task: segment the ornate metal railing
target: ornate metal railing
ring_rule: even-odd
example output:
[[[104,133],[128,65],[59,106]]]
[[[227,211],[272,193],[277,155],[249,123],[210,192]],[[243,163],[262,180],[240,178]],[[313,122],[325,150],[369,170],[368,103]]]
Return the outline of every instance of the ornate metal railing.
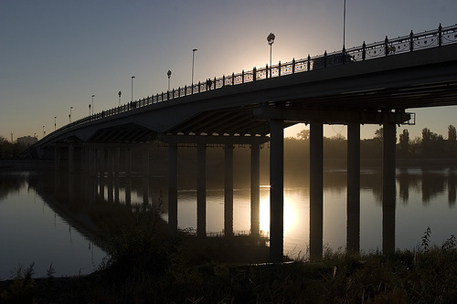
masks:
[[[398,54],[457,43],[457,25],[443,27],[440,25],[437,29],[415,34],[411,31],[409,35],[391,39],[386,38],[382,41],[369,44],[362,43],[362,46],[355,47],[345,50],[341,50],[330,53],[326,52],[322,55],[296,60],[294,59],[290,62],[282,63],[280,62],[276,65],[257,68],[255,67],[250,71],[243,71],[240,73],[214,78],[194,85],[182,87],[151,96],[146,97],[115,108],[110,109],[91,115],[68,124],[48,135],[49,136],[55,133],[87,122],[101,119],[142,107],[212,90],[216,90],[226,86],[238,85],[292,74],[304,72],[320,68],[326,68],[335,65],[343,64],[355,61],[362,61],[391,56]]]

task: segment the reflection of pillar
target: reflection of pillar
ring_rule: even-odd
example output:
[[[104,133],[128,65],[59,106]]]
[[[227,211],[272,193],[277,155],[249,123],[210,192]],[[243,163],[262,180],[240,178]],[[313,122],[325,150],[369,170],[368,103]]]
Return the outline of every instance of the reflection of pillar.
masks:
[[[383,173],[383,254],[390,254],[395,252],[395,220],[396,198],[396,176],[395,172],[396,166],[396,125],[392,123],[385,123],[383,126],[383,159],[382,163]]]
[[[200,142],[197,146],[197,162],[198,166],[197,181],[197,235],[202,237],[206,236],[206,144]]]
[[[284,200],[284,177],[283,173],[284,151],[284,131],[283,129],[284,125],[283,120],[275,119],[270,119],[270,147],[271,145],[270,154],[270,262],[279,263],[283,261],[283,222]]]
[[[169,144],[168,151],[168,166],[169,164],[168,173],[168,224],[169,234],[173,236],[177,234],[178,223],[177,196],[178,185],[177,172],[178,167],[177,165],[178,155],[178,151],[177,144]]]
[[[68,158],[69,172],[74,172],[74,164],[75,158],[74,160],[75,155],[74,154],[74,150],[75,148],[74,143],[70,143],[68,149]]]
[[[323,123],[319,122],[312,122],[310,126],[310,259],[321,259],[323,251]]]
[[[351,252],[359,252],[360,246],[360,123],[350,123],[348,126],[347,159],[347,250]]]
[[[225,236],[233,236],[233,144],[228,144],[228,142],[225,146],[225,178],[224,201],[224,213],[225,217],[224,220],[224,226]]]
[[[260,230],[260,218],[259,214],[260,206],[260,194],[259,190],[260,186],[260,145],[252,143],[251,148],[251,234],[258,237]]]

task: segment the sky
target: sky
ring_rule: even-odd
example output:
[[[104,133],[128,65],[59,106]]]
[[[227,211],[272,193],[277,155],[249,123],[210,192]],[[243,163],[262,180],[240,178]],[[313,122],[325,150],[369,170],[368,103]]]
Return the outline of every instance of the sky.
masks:
[[[93,94],[95,113],[120,105],[118,92],[122,91],[121,104],[130,101],[131,95],[138,99],[168,90],[167,70],[171,70],[170,86],[176,88],[191,84],[193,51],[196,47],[195,59],[194,82],[264,66],[269,62],[270,51],[266,37],[273,32],[276,37],[273,46],[273,63],[284,62],[342,49],[344,0],[233,0],[229,1],[205,0],[0,0],[0,136],[8,139],[35,135],[39,138],[69,122],[70,107],[72,121],[88,116]],[[447,26],[457,24],[457,0],[346,0],[346,48],[383,40],[386,36],[391,38],[434,29],[440,24]],[[416,126],[398,127],[397,134],[407,127],[411,138],[420,136],[423,127],[446,137],[449,124],[457,125],[457,106],[436,109],[406,110],[416,113]],[[346,135],[346,126],[325,126],[324,136]],[[378,126],[362,126],[361,138],[371,138]],[[285,136],[294,136],[306,126],[300,125],[285,130]],[[131,76],[135,76],[132,93]]]

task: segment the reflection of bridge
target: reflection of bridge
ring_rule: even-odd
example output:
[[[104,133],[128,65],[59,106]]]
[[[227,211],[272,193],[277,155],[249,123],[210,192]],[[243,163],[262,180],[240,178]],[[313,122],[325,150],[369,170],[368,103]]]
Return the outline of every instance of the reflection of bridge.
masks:
[[[62,146],[68,151],[70,167],[72,171],[75,147],[81,147],[83,159],[92,167],[105,156],[103,150],[107,149],[110,171],[114,171],[113,160],[118,164],[119,148],[124,147],[131,156],[131,143],[144,143],[159,140],[169,144],[169,191],[168,195],[170,232],[175,233],[177,228],[177,146],[183,144],[196,144],[199,164],[197,214],[197,235],[206,236],[206,146],[212,144],[225,146],[225,234],[233,234],[233,149],[235,144],[251,145],[251,233],[259,233],[259,145],[270,140],[271,260],[275,262],[282,260],[283,244],[283,128],[302,122],[310,124],[310,175],[310,249],[311,257],[322,256],[323,216],[323,124],[348,124],[348,130],[348,232],[347,242],[349,250],[359,250],[358,232],[360,224],[360,124],[382,124],[384,129],[383,152],[383,215],[395,214],[395,166],[396,124],[414,123],[414,115],[404,112],[409,108],[457,105],[457,26],[443,28],[435,30],[407,36],[359,47],[341,51],[314,58],[307,58],[219,78],[149,97],[78,120],[48,135],[35,145],[40,155],[44,156],[49,147],[55,147],[57,160]],[[383,226],[384,238],[394,237],[395,224],[385,222]],[[396,244],[384,241],[382,249],[386,252],[393,252]],[[345,60],[328,60],[338,55]]]

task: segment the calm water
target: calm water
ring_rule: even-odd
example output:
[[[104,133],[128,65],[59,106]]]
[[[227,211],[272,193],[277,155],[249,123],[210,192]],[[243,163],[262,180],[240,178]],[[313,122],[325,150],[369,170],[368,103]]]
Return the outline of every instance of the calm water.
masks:
[[[88,214],[97,206],[126,207],[120,212],[130,212],[146,200],[151,203],[166,202],[166,177],[152,177],[147,182],[141,178],[134,178],[129,182],[122,176],[119,181],[120,187],[119,192],[104,178],[101,197],[96,181],[87,177],[49,174],[9,173],[0,176],[0,279],[8,279],[19,266],[27,267],[34,262],[35,277],[45,276],[50,264],[55,270],[55,276],[83,274],[95,271],[106,254],[90,240],[84,228],[91,225]],[[429,226],[432,231],[431,242],[440,245],[452,235],[457,235],[456,185],[457,181],[457,170],[446,168],[420,169],[397,170],[396,238],[396,248],[413,249],[419,245],[422,235]],[[286,175],[285,203],[284,210],[285,223],[284,230],[285,236],[284,253],[294,257],[306,256],[309,239],[309,178],[305,175]],[[346,241],[346,172],[342,170],[328,170],[324,177],[324,245],[334,249],[344,248]],[[360,249],[366,251],[382,249],[382,181],[379,169],[362,170],[361,183],[361,214]],[[191,183],[179,183],[184,185],[178,193],[178,226],[182,229],[196,229],[197,194]],[[234,232],[247,233],[250,229],[250,197],[249,184],[235,181],[234,200]],[[211,186],[207,191],[207,233],[217,233],[223,232],[223,187]],[[260,228],[266,235],[269,231],[269,188],[265,181],[261,187]],[[163,218],[167,218],[166,204],[162,204]],[[130,203],[126,202],[126,193],[130,193]]]

